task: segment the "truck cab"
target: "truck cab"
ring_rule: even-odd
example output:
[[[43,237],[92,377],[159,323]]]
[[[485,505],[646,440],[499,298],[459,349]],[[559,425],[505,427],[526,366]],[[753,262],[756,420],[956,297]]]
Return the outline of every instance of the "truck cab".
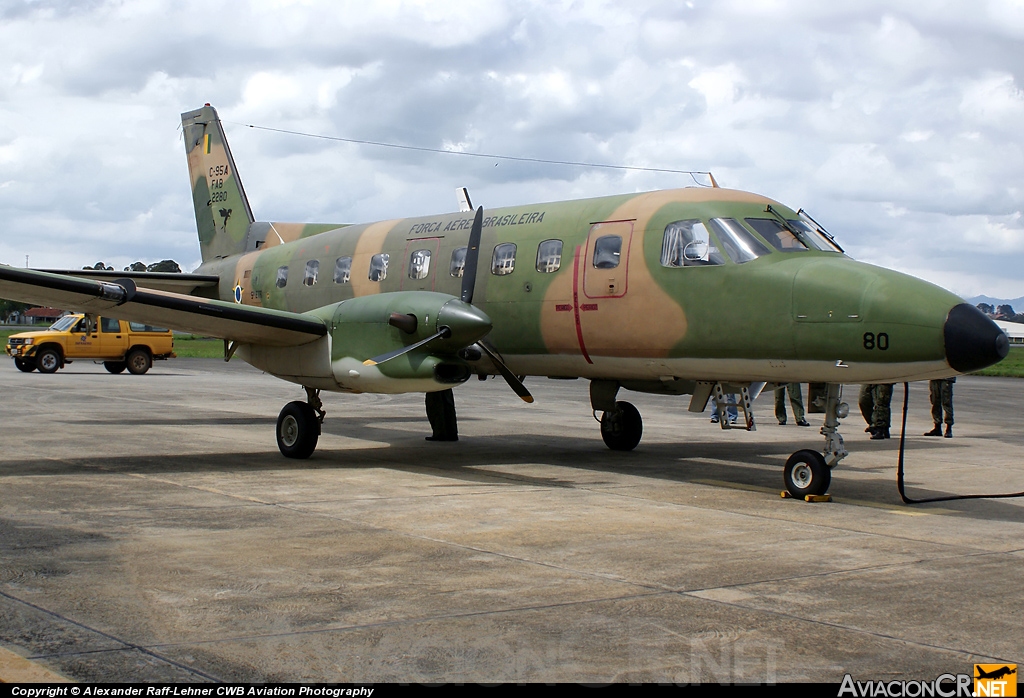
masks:
[[[38,369],[42,373],[52,373],[77,359],[101,361],[110,373],[128,372],[139,375],[146,373],[154,360],[174,358],[172,333],[167,329],[90,314],[70,314],[59,319],[46,330],[15,334],[8,338],[6,350],[21,371],[30,372]]]

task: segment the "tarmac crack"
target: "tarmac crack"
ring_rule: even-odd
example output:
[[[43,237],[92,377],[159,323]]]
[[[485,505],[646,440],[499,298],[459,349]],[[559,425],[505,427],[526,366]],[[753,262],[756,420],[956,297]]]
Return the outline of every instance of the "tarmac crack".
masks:
[[[0,596],[9,600],[27,607],[56,619],[60,621],[122,645],[123,648],[102,650],[107,652],[114,651],[138,651],[157,660],[178,668],[197,676],[214,682],[223,683],[223,680],[195,668],[161,655],[142,645],[125,640],[106,632],[77,621],[57,612],[20,598],[0,590]],[[27,659],[44,659],[54,656],[68,656],[66,655],[33,655]]]

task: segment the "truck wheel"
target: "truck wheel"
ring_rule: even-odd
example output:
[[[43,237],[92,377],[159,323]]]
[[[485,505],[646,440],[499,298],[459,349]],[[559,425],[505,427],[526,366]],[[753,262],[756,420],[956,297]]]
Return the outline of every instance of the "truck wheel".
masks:
[[[16,366],[20,371],[25,372],[31,372],[35,370],[36,366],[34,362],[16,358],[14,361]]]
[[[41,350],[36,357],[36,366],[41,373],[51,374],[56,372],[61,367],[61,359],[60,352],[52,347],[48,347]]]
[[[104,361],[103,364],[106,370],[112,374],[119,374],[125,371],[127,367],[127,363],[123,361]]]
[[[135,348],[130,351],[126,357],[125,363],[129,372],[136,375],[141,375],[146,373],[152,365],[152,361],[147,351],[139,348]]]

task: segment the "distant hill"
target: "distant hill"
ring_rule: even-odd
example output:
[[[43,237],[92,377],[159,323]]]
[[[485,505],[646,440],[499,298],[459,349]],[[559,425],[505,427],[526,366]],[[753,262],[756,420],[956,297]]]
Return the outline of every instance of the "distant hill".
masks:
[[[967,299],[967,301],[973,305],[981,303],[987,303],[993,305],[993,307],[1004,304],[1010,304],[1016,312],[1021,313],[1024,309],[1024,297],[1010,300],[993,298],[982,295]]]

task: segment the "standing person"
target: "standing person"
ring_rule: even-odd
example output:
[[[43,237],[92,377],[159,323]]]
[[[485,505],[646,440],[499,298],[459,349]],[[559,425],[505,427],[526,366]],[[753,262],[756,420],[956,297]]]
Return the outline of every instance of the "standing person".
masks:
[[[891,401],[894,384],[874,384],[873,388],[874,398],[873,404],[871,440],[890,439],[891,413]]]
[[[873,429],[873,423],[874,403],[875,399],[874,390],[875,386],[871,384],[861,384],[859,393],[858,404],[862,415],[867,424],[866,433],[871,433]]]
[[[808,427],[811,425],[806,421],[802,395],[801,383],[790,383],[783,385],[778,385],[775,389],[775,415],[780,425],[785,425],[787,422],[786,399],[786,392],[788,392],[795,420],[797,425],[803,427]]]
[[[931,431],[925,433],[924,436],[943,436],[942,423],[946,425],[944,438],[952,438],[952,426],[954,422],[953,409],[953,384],[957,378],[931,380],[929,384],[930,392],[931,411],[934,427]]]
[[[425,400],[426,413],[432,429],[432,436],[426,437],[426,441],[458,441],[457,422],[454,397],[452,389],[425,393]]]

